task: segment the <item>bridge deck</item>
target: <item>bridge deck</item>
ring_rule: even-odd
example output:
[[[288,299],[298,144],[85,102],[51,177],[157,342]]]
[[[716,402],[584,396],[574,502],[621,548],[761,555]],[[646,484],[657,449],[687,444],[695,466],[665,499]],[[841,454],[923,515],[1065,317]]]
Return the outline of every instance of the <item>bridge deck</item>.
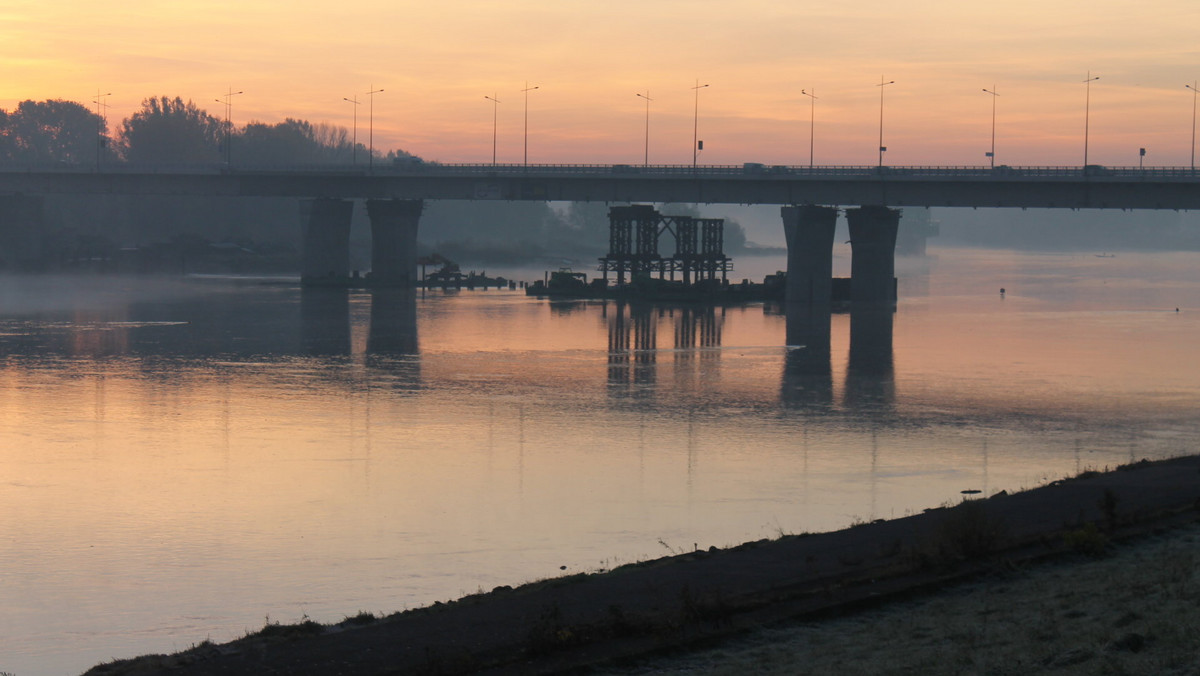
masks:
[[[799,166],[771,166],[752,163],[740,166],[640,165],[521,165],[409,163],[372,167],[336,165],[277,167],[260,166],[111,164],[100,167],[44,166],[0,169],[0,192],[14,194],[133,194],[213,196],[463,200],[495,200],[847,205],[1043,208],[1200,209],[1200,171],[1187,167],[1109,167]]]

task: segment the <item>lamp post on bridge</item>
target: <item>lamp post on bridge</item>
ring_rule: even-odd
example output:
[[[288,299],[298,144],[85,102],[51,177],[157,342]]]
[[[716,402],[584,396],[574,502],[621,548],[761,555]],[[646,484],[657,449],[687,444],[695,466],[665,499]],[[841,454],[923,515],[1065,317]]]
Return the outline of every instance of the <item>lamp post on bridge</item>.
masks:
[[[497,160],[497,131],[498,105],[500,102],[495,95],[491,96],[484,95],[484,98],[493,102],[493,145],[492,164],[496,166]]]
[[[813,164],[815,141],[815,101],[818,97],[815,96],[815,89],[812,94],[806,90],[802,89],[802,94],[810,98],[810,162],[809,164],[810,172],[813,168]]]
[[[1190,167],[1193,172],[1195,169],[1195,158],[1196,136],[1196,116],[1197,84],[1195,83],[1188,85],[1185,84],[1185,88],[1190,89],[1193,93],[1192,135],[1191,146],[1191,162]]]
[[[233,92],[230,87],[226,94],[222,97],[225,100],[217,99],[216,102],[225,104],[225,144],[226,164],[231,166],[231,117],[232,97],[244,93],[243,91]]]
[[[982,91],[991,95],[992,101],[992,113],[991,136],[991,148],[987,155],[990,159],[990,165],[994,170],[995,164],[995,140],[996,118],[996,100],[999,95],[994,91],[995,85],[992,90],[985,88]]]
[[[359,103],[357,100],[357,95],[353,99],[344,97],[343,100],[354,104],[352,140],[352,166],[356,166],[356,157],[357,143],[356,139],[357,127],[357,110]]]
[[[1090,71],[1088,71],[1087,78],[1083,81],[1086,85],[1085,108],[1085,137],[1084,160],[1083,166],[1085,175],[1087,173],[1088,159],[1089,121],[1090,123],[1090,83],[1099,79],[1099,76],[1094,77],[1090,76]]]
[[[692,88],[694,92],[694,122],[693,145],[693,169],[697,168],[699,146],[698,133],[698,95],[700,89],[709,87],[709,84],[700,85],[697,78],[696,85]]]
[[[111,93],[100,94],[98,88],[96,97],[93,102],[97,106],[96,110],[97,120],[96,161],[96,169],[98,173],[100,169],[101,158],[103,143],[103,126],[106,116],[108,104],[103,101],[104,97],[110,96]]]
[[[378,90],[374,90],[372,84],[372,90],[365,93],[369,96],[369,170],[373,168],[373,100],[374,94],[380,93],[384,91],[382,88]]]
[[[887,85],[894,84],[896,81],[883,81],[883,77],[881,74],[881,82],[877,85],[880,89],[880,112],[879,135],[879,157],[878,166],[883,167],[883,153],[887,150],[883,143],[883,133],[884,89]]]
[[[521,90],[524,95],[524,156],[523,163],[527,168],[528,162],[528,92],[530,91],[539,89],[539,86],[529,87],[526,80],[525,88]]]
[[[648,166],[649,115],[650,113],[650,103],[653,99],[649,98],[649,90],[647,89],[646,94],[636,93],[636,96],[643,98],[646,102],[645,107],[645,143],[644,166]]]

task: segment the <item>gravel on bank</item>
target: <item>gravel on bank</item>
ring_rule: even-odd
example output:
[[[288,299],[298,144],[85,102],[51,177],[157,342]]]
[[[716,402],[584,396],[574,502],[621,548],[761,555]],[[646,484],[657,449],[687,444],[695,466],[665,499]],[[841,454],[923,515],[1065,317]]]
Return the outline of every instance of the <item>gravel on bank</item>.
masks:
[[[711,676],[837,674],[849,676],[917,674],[930,675],[1118,674],[1156,676],[1200,674],[1200,524],[1195,524],[1119,544],[1094,553],[1017,570],[1007,570],[924,597],[840,617],[762,629],[709,648],[660,656],[625,668],[597,671],[606,676]]]

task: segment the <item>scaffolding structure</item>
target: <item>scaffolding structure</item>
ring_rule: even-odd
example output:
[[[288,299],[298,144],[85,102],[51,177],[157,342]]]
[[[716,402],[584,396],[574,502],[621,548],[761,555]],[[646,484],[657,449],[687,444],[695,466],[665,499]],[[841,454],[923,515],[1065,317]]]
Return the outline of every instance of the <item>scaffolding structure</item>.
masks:
[[[715,281],[719,273],[721,284],[726,283],[728,272],[732,270],[731,259],[723,252],[724,220],[662,215],[650,205],[629,205],[609,208],[610,244],[608,254],[599,259],[599,269],[607,285],[610,272],[615,273],[617,286],[641,277],[652,277],[657,274],[658,279],[675,281],[677,273],[685,286]],[[670,233],[674,239],[674,253],[665,258],[659,251],[659,243],[663,233]]]

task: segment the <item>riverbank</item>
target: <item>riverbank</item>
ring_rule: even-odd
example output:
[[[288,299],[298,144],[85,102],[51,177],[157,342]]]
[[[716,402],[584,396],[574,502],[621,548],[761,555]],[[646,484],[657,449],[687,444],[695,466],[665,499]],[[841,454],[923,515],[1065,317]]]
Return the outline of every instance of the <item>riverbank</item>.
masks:
[[[841,616],[782,623],[706,647],[649,657],[630,665],[599,670],[603,676],[739,676],[750,673],[762,676],[869,676],[911,674],[926,676],[1060,674],[1150,676],[1195,674],[1200,666],[1200,644],[1196,639],[1200,593],[1200,522],[1112,545],[1103,556],[1076,555],[1043,564],[1006,569],[932,593]]]
[[[620,568],[604,574],[571,576],[472,596],[382,618],[360,616],[336,625],[270,625],[258,633],[222,646],[206,643],[176,655],[144,657],[101,665],[87,672],[93,676],[127,674],[210,674],[559,673],[715,640],[785,620],[840,615],[856,609],[901,600],[995,573],[1067,557],[1085,558],[1104,555],[1115,543],[1195,521],[1200,493],[1200,457],[1193,456],[1152,463],[1142,462],[1105,473],[1094,472],[1015,495],[1001,494],[900,519],[865,524],[834,533],[789,536],[723,550],[703,550]]]

